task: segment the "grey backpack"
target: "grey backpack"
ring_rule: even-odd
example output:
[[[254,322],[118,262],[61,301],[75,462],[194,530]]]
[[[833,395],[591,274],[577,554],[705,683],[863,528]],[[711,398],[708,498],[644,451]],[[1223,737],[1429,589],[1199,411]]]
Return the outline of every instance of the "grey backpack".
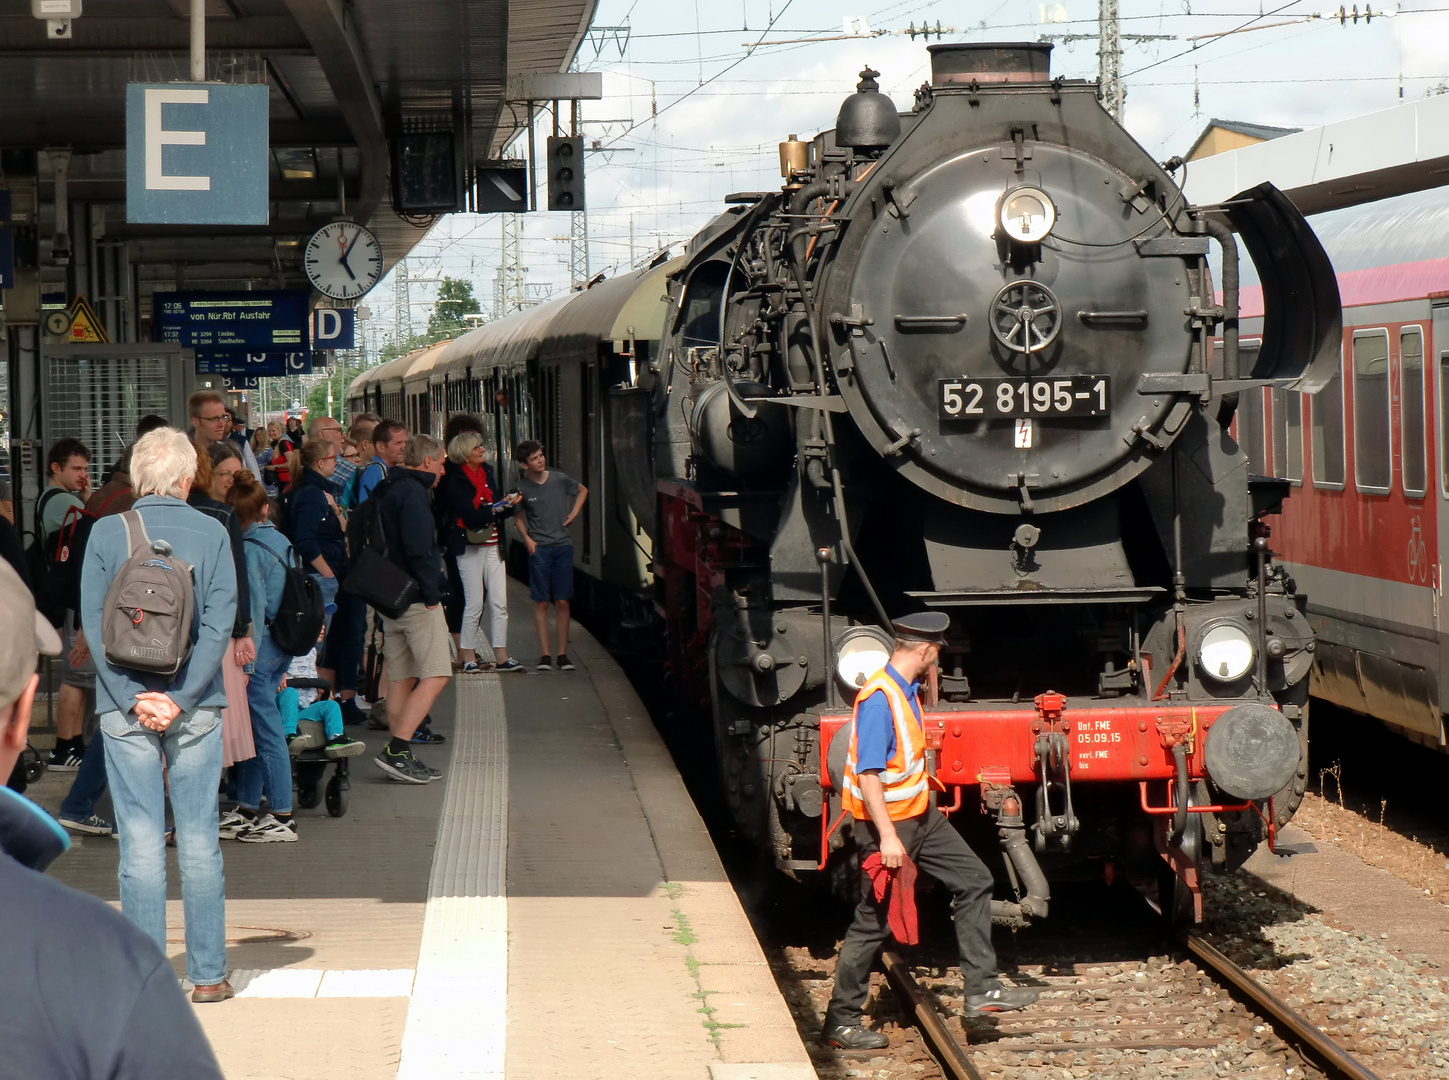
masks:
[[[127,533],[128,558],[114,576],[106,594],[102,616],[102,642],[106,660],[113,665],[153,674],[176,675],[184,664],[192,648],[192,625],[195,600],[192,565],[174,556],[169,543],[150,540],[139,512],[132,510],[120,515]]]

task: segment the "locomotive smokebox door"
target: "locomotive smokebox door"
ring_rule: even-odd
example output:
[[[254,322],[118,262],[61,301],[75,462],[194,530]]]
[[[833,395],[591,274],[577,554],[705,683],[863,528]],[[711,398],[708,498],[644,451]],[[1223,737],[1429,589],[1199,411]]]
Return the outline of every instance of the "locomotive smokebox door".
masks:
[[[1001,95],[973,95],[971,80],[1021,82],[1038,79],[1047,53],[1013,46],[984,56],[955,46],[932,54],[939,69],[929,103],[860,183],[844,212],[849,222],[832,257],[823,303],[833,361],[850,372],[840,388],[861,431],[898,472],[940,498],[981,511],[1046,513],[1078,506],[1116,490],[1149,466],[1187,419],[1181,393],[1153,389],[1150,376],[1183,376],[1201,356],[1204,329],[1185,317],[1209,243],[1176,230],[1187,204],[1169,178],[1114,127],[1088,93]],[[1164,257],[1149,245],[1162,237],[1172,241],[1172,257]],[[1074,123],[1089,136],[1067,137]]]

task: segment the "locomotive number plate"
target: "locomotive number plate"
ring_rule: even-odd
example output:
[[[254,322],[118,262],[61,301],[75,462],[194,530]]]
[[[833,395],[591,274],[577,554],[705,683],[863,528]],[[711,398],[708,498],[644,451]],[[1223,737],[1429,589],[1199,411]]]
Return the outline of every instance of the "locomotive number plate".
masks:
[[[1109,415],[1110,377],[1105,375],[1077,375],[1060,378],[1001,378],[970,380],[940,380],[938,384],[939,418],[947,420],[1053,417],[1080,418]]]

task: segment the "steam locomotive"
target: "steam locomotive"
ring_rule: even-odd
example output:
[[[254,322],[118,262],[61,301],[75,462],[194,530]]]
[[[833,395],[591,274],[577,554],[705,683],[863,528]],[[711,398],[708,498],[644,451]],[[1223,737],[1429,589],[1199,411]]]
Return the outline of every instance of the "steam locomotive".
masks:
[[[932,76],[902,115],[866,69],[830,132],[780,143],[781,190],[738,194],[674,261],[610,280],[363,374],[351,402],[435,430],[456,409],[485,414],[501,462],[516,438],[541,438],[552,460],[598,494],[574,528],[578,577],[608,627],[660,635],[674,692],[710,723],[723,794],[736,825],[783,870],[796,875],[848,865],[838,796],[853,690],[890,655],[889,615],[930,607],[950,613],[949,643],[923,694],[930,765],[949,793],[934,811],[1001,844],[1001,870],[1015,896],[994,906],[997,921],[1019,926],[1048,912],[1048,877],[1105,874],[1158,883],[1173,919],[1201,919],[1200,873],[1237,865],[1293,815],[1305,788],[1308,678],[1315,643],[1292,579],[1272,559],[1269,522],[1288,492],[1286,483],[1253,476],[1229,429],[1239,395],[1269,387],[1313,393],[1333,375],[1342,320],[1333,268],[1299,212],[1268,184],[1215,207],[1189,207],[1172,179],[1100,107],[1095,84],[1051,76],[1049,44],[931,45]],[[1256,352],[1238,343],[1239,241],[1262,281],[1262,333]],[[1221,293],[1212,278],[1213,244],[1221,251]]]

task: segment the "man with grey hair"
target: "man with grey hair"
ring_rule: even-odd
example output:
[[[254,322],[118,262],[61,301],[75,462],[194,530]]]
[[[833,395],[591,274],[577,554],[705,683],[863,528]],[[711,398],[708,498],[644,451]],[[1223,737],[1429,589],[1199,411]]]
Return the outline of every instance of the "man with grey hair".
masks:
[[[0,787],[0,927],[0,1058],[5,1076],[112,1078],[119,1080],[180,1076],[193,1080],[220,1080],[221,1074],[207,1040],[182,994],[166,954],[106,903],[45,877],[44,868],[68,849],[69,839],[37,805],[7,789]],[[46,619],[38,614],[27,586],[8,564],[0,561],[0,609],[7,617],[6,633],[0,636],[0,777],[8,776],[25,746],[38,679],[38,654],[57,655],[62,643]]]
[[[164,950],[166,946],[166,793],[169,788],[182,881],[188,977],[194,985],[193,1002],[216,1002],[234,996],[226,978],[224,883],[218,828],[217,792],[222,760],[220,711],[227,703],[220,665],[232,635],[237,596],[236,572],[228,533],[219,522],[186,504],[196,466],[195,450],[185,434],[165,427],[145,435],[132,448],[131,476],[137,500],[131,513],[97,520],[86,548],[81,583],[81,617],[88,640],[94,644],[97,670],[97,706],[120,842],[119,882],[122,912]],[[173,556],[191,565],[195,604],[191,653],[174,676],[147,673],[108,662],[101,636],[105,602],[111,583],[131,555],[126,522],[138,515],[148,543],[165,542]]]
[[[385,654],[389,676],[388,721],[391,737],[374,761],[392,780],[423,785],[439,778],[441,773],[418,760],[411,750],[411,740],[452,673],[450,637],[441,602],[443,571],[431,507],[430,492],[444,472],[445,451],[441,441],[421,433],[408,439],[402,465],[389,471],[390,484],[381,501],[380,516],[389,560],[406,572],[418,585],[419,599],[396,620],[384,618]]]

